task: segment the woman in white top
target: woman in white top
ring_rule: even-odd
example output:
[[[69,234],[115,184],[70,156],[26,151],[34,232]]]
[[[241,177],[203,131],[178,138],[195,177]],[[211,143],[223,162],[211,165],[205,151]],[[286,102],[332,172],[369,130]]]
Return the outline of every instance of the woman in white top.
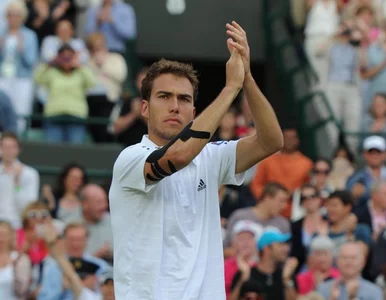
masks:
[[[0,220],[0,299],[13,300],[22,300],[27,299],[27,292],[29,287],[31,275],[31,265],[27,256],[14,251],[15,239],[15,233],[10,224]]]
[[[89,106],[89,116],[92,117],[109,118],[113,109],[114,105],[118,103],[120,99],[123,84],[127,76],[127,67],[126,62],[121,54],[109,52],[107,48],[104,35],[101,33],[92,33],[87,40],[87,45],[91,55],[87,66],[93,71],[97,78],[97,83],[88,93],[87,99]],[[109,136],[106,125],[93,125],[89,128],[95,142],[106,142],[109,140]]]
[[[328,65],[328,57],[324,50],[325,47],[331,37],[334,36],[338,29],[339,25],[339,18],[338,5],[336,0],[307,0],[307,5],[309,10],[305,30],[305,50],[311,64],[319,78],[319,83],[318,87],[323,88],[325,85],[327,79]]]

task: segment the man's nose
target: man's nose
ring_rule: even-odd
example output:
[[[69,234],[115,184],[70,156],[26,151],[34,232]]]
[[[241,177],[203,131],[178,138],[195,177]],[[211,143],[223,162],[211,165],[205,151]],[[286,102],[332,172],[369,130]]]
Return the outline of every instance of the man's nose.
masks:
[[[169,111],[171,112],[178,113],[179,109],[179,105],[178,98],[175,96],[174,96],[169,99]]]

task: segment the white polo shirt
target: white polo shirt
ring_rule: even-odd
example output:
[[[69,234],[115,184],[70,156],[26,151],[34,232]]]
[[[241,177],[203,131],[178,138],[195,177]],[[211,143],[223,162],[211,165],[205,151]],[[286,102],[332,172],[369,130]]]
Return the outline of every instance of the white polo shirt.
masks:
[[[219,208],[218,189],[221,184],[230,184],[239,185],[243,182],[245,173],[235,175],[237,141],[212,143],[207,144],[199,155],[185,168],[153,185],[147,185],[143,173],[145,161],[150,154],[159,148],[145,136],[140,143],[127,148],[120,154],[114,166],[112,185],[109,193],[114,247],[114,281],[116,298],[120,300],[220,300],[225,299],[224,266]]]

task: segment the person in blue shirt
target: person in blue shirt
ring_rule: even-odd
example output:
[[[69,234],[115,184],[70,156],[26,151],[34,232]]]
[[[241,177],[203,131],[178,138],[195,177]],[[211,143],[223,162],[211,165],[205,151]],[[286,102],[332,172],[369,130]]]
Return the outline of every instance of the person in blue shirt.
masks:
[[[17,132],[17,117],[14,108],[8,95],[2,91],[0,89],[0,132],[12,132],[16,134]]]
[[[86,248],[88,232],[86,227],[81,223],[69,223],[64,231],[64,242],[68,257],[72,259],[76,258],[88,262],[99,265],[96,275],[106,272],[110,267],[106,262],[98,258],[85,253],[85,248]],[[43,273],[41,287],[37,300],[74,300],[75,298],[71,290],[67,288],[63,288],[63,274],[59,265],[52,257],[48,257],[44,262]]]
[[[363,168],[354,173],[347,181],[346,188],[353,194],[355,201],[354,211],[358,211],[367,203],[370,198],[371,187],[375,179],[376,180],[386,180],[386,168],[384,164],[385,163],[386,143],[385,139],[379,136],[370,136],[364,139],[363,146],[363,154],[366,164]]]
[[[102,32],[106,39],[107,46],[109,51],[124,54],[126,50],[126,44],[127,40],[136,38],[136,16],[133,8],[128,4],[114,0],[103,0],[102,6],[89,9],[87,16],[85,32],[87,36],[95,32]]]

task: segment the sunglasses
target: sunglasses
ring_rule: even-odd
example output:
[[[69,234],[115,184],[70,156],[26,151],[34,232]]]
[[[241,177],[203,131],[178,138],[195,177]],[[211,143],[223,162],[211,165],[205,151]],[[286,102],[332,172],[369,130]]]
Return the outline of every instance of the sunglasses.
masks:
[[[48,219],[46,218],[50,217],[50,212],[47,210],[31,210],[27,212],[27,217],[33,219]]]
[[[314,199],[318,197],[318,194],[314,194],[312,195],[302,195],[300,198],[301,202],[306,201],[304,200]]]
[[[326,170],[316,169],[315,168],[314,173],[320,175],[325,175],[329,174],[330,170]]]

